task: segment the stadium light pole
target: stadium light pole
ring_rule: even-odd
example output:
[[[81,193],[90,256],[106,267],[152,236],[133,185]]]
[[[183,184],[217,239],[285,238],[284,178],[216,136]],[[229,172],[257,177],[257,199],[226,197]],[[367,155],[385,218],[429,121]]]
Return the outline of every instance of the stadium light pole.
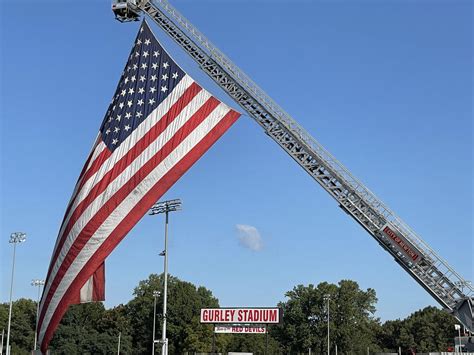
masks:
[[[158,202],[151,207],[150,215],[154,215],[158,214],[165,213],[165,249],[160,255],[164,256],[164,271],[163,312],[162,346],[162,355],[168,355],[168,340],[166,337],[167,313],[167,287],[168,265],[168,232],[169,212],[172,212],[181,210],[181,206],[182,204],[180,199],[175,199],[173,200],[164,201],[162,202]]]
[[[156,309],[157,299],[160,295],[160,291],[153,291],[154,302],[153,321],[153,335],[152,354],[155,354],[155,345],[156,339],[155,341],[156,329]]]
[[[454,352],[456,353],[461,353],[461,336],[460,332],[461,328],[461,325],[457,324],[454,325],[455,328],[458,332],[458,344],[456,344],[456,341],[454,341],[455,345],[455,350],[457,347],[457,351]]]
[[[14,277],[15,262],[16,252],[16,245],[26,241],[26,234],[22,232],[15,232],[10,235],[9,243],[13,245],[13,250],[12,271],[11,276],[10,295],[10,299],[9,312],[7,332],[6,353],[8,355],[10,355],[10,330],[11,326],[12,306],[13,285]]]
[[[36,315],[35,334],[34,341],[34,350],[37,350],[37,330],[38,322],[39,310],[39,306],[41,291],[41,287],[45,284],[45,280],[44,280],[35,279],[31,281],[31,285],[35,287],[38,287],[37,306]]]
[[[327,301],[327,354],[330,355],[330,308],[329,310],[331,296],[329,294],[325,294],[327,295],[324,295],[324,301]]]

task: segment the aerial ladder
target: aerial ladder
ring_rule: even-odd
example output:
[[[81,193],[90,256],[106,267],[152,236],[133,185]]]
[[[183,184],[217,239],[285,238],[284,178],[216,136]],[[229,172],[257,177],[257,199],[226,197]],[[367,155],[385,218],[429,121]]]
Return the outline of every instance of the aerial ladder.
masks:
[[[474,286],[459,274],[406,224],[355,177],[285,111],[278,105],[240,69],[217,48],[166,0],[113,0],[112,9],[117,19],[122,22],[137,21],[142,14],[146,14],[159,26],[186,52],[194,59],[202,70],[212,79],[263,128],[265,132],[282,148],[318,183],[336,200],[340,208],[358,222],[394,259],[415,280],[445,309],[455,316],[470,332],[474,331],[473,312]]]

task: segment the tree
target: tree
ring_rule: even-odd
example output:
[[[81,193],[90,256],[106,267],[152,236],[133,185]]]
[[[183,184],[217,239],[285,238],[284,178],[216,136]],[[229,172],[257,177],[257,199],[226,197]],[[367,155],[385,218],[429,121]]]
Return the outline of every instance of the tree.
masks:
[[[36,302],[29,299],[23,299],[23,298],[13,302],[12,307],[12,315],[10,343],[12,351],[12,353],[21,355],[30,353],[34,346],[34,333],[36,318]],[[5,333],[7,330],[9,306],[8,302],[0,305],[0,323],[1,329],[5,329]]]
[[[123,306],[119,306],[106,311],[102,303],[88,303],[71,306],[66,313],[56,331],[50,344],[50,349],[56,354],[111,354],[117,351],[118,336],[120,332],[122,333],[121,340],[121,353],[126,354],[131,354],[131,344],[130,327]]]
[[[261,355],[265,354],[266,342],[266,335],[262,334],[223,334],[218,336],[226,339],[227,343],[224,349],[217,349],[226,352],[249,352],[255,355]],[[272,336],[268,335],[268,343],[267,354],[280,354],[280,344]]]
[[[217,299],[213,297],[212,292],[203,287],[198,287],[188,282],[182,281],[175,277],[169,275],[168,280],[167,336],[169,343],[169,352],[178,354],[187,351],[205,352],[211,350],[213,326],[200,324],[200,308],[210,308],[219,306]],[[152,343],[153,305],[153,291],[163,291],[163,275],[151,274],[147,280],[140,281],[134,292],[135,297],[126,305],[127,313],[132,328],[133,346],[136,354],[150,354]],[[162,319],[161,312],[163,304],[163,292],[157,299],[157,326],[156,337],[161,339],[161,329]],[[221,347],[225,344],[217,344]]]
[[[419,352],[441,351],[446,351],[448,347],[453,345],[453,339],[455,335],[454,326],[456,322],[454,318],[446,312],[433,307],[427,307],[422,310],[416,312],[403,320],[388,321],[383,324],[379,334],[380,346],[386,350],[395,351],[400,346],[406,354],[411,348]]]
[[[340,353],[362,353],[369,346],[373,349],[377,348],[374,337],[373,329],[377,326],[378,320],[374,318],[376,298],[375,292],[372,288],[365,291],[361,290],[355,281],[343,280],[337,285],[326,283],[321,283],[316,287],[311,284],[307,286],[299,285],[287,293],[288,301],[278,303],[283,310],[283,323],[275,327],[271,334],[281,343],[285,350],[291,353],[307,352],[310,347],[315,353],[325,353],[327,346],[327,304],[325,297],[330,296],[329,306],[331,339],[331,350],[337,343]]]

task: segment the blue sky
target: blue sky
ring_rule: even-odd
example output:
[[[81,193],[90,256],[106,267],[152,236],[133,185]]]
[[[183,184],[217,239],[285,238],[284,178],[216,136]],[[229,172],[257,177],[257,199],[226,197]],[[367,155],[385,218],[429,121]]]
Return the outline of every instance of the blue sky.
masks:
[[[463,276],[473,281],[473,250],[472,3],[468,1],[294,1],[175,1],[171,2],[273,98],[387,204]],[[377,315],[384,320],[403,317],[416,310],[435,303],[430,296],[409,277],[369,235],[338,208],[335,202],[249,118],[244,115],[229,131],[163,198],[182,198],[183,211],[171,215],[170,238],[170,272],[180,278],[210,288],[223,306],[274,306],[294,285],[354,279],[364,288],[375,288],[378,296]],[[35,289],[29,284],[32,278],[44,278],[61,219],[78,175],[93,142],[124,65],[139,24],[121,24],[114,20],[108,1],[21,1],[5,0],[1,6],[1,226],[1,279],[0,302],[8,299],[12,249],[8,243],[10,232],[26,231],[29,241],[18,247],[14,297],[36,297]],[[162,271],[163,217],[144,217],[107,260],[107,307],[127,302],[139,280]],[[152,24],[155,34],[186,71],[227,103],[233,104],[163,32]]]

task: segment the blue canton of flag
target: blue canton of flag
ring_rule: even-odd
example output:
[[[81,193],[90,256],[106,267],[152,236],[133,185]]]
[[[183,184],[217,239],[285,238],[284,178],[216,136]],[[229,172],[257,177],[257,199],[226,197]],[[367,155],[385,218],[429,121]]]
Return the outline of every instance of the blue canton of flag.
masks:
[[[173,90],[185,74],[156,40],[149,27],[144,23],[139,32],[125,69],[122,75],[116,91],[103,122],[100,131],[104,142],[111,151],[117,148],[131,133]]]

